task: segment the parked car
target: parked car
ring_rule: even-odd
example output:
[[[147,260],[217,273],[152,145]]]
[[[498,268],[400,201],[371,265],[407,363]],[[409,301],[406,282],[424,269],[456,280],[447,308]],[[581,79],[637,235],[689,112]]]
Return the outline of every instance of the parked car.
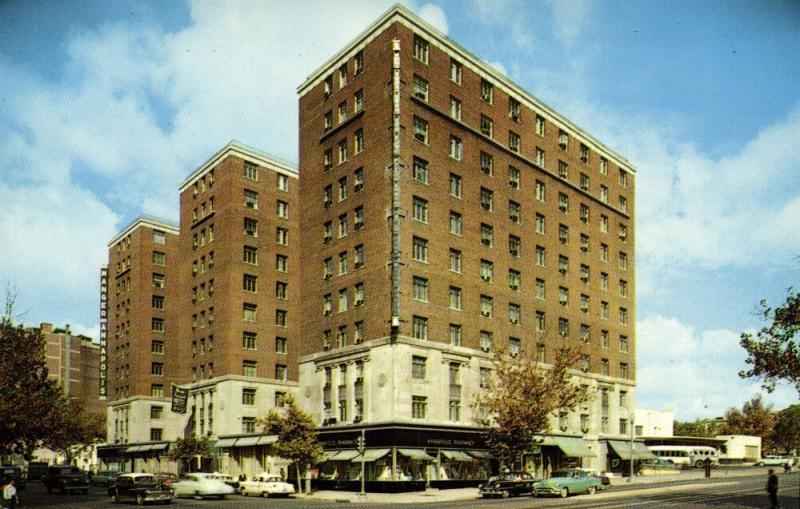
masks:
[[[62,493],[68,493],[74,491],[79,491],[85,494],[89,491],[89,481],[86,473],[74,466],[70,465],[53,465],[48,467],[46,474],[42,478],[48,493],[58,490]]]
[[[169,489],[162,486],[154,475],[143,473],[131,473],[127,474],[122,474],[117,477],[113,486],[108,489],[108,495],[113,498],[114,503],[118,503],[124,500],[135,500],[138,506],[150,502],[168,504],[172,502],[172,493]]]
[[[18,466],[5,465],[0,468],[0,484],[5,485],[13,479],[15,480],[17,489],[24,489],[26,484],[26,477]]]
[[[549,479],[535,482],[533,488],[533,492],[534,496],[545,495],[557,495],[565,498],[571,494],[580,493],[584,493],[593,494],[602,487],[601,480],[589,474],[581,469],[566,469],[553,472]]]
[[[174,483],[178,478],[176,474],[171,472],[161,472],[154,474],[159,483],[169,488],[173,482]]]
[[[27,469],[27,480],[40,480],[46,474],[48,466],[47,462],[33,461],[28,462]]]
[[[227,474],[223,474],[215,472],[211,474],[210,473],[209,478],[221,480],[226,484],[234,488],[234,492],[238,488],[239,484],[238,478],[232,476]]]
[[[97,486],[111,487],[115,484],[117,477],[123,472],[113,471],[100,471],[91,478],[91,484]]]
[[[252,495],[268,497],[275,496],[289,497],[295,493],[295,489],[293,485],[284,481],[278,474],[262,473],[249,480],[239,482],[239,493],[245,496]]]
[[[581,470],[585,472],[589,475],[595,477],[599,479],[601,483],[600,489],[603,490],[610,486],[611,482],[610,483],[610,478],[606,473],[602,473],[597,470],[593,469],[586,469],[582,468]]]
[[[771,455],[767,455],[755,464],[758,466],[782,466],[787,465],[792,466],[794,463],[794,458],[791,456]]]
[[[479,493],[483,498],[498,497],[505,498],[531,494],[535,480],[531,474],[527,472],[507,472],[493,477],[479,487]]]
[[[206,473],[188,473],[183,475],[176,481],[171,484],[171,488],[175,497],[188,497],[193,496],[197,498],[212,497],[224,498],[228,495],[234,493],[234,489],[221,480],[213,478],[214,474]]]

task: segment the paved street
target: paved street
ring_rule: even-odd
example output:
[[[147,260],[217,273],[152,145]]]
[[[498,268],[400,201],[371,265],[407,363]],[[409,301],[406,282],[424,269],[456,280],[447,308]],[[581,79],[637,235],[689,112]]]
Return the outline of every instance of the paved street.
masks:
[[[508,500],[479,500],[476,490],[457,490],[429,495],[371,495],[368,502],[360,501],[356,494],[323,492],[310,497],[299,497],[292,499],[267,499],[234,495],[224,500],[205,500],[183,499],[176,500],[171,507],[182,508],[196,507],[215,508],[290,508],[301,509],[346,508],[350,507],[367,508],[417,507],[423,505],[431,507],[468,508],[486,508],[497,507],[517,509],[552,507],[571,508],[767,508],[768,504],[764,488],[766,469],[750,469],[732,476],[716,471],[713,479],[689,479],[621,484],[593,496],[581,495],[566,499],[526,497]],[[92,488],[89,495],[72,495],[46,494],[40,482],[32,482],[26,490],[20,492],[22,502],[21,507],[60,508],[106,508],[135,505],[131,504],[114,505],[105,494],[105,488]],[[781,509],[800,509],[800,473],[779,474]]]

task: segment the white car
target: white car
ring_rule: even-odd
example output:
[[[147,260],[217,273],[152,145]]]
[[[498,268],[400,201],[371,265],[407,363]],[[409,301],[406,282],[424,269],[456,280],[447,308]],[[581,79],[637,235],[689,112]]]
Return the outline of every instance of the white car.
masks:
[[[226,484],[221,479],[216,479],[214,474],[204,473],[188,473],[183,475],[176,481],[170,485],[175,497],[194,497],[198,498],[211,497],[225,498],[225,496],[234,493],[234,488]]]
[[[245,496],[252,495],[268,497],[271,496],[280,496],[287,497],[295,493],[294,486],[288,483],[283,481],[279,475],[266,473],[262,473],[255,476],[250,480],[242,481],[239,486],[239,492]]]
[[[782,466],[787,465],[792,466],[794,463],[794,458],[790,456],[768,455],[756,463],[757,466]]]

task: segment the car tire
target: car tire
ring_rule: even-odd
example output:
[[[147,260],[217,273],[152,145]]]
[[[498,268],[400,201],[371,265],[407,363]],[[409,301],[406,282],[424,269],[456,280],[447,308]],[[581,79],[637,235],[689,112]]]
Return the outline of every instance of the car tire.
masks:
[[[596,492],[596,486],[590,486],[587,491],[589,495],[594,495]]]
[[[762,467],[766,465],[762,462],[758,462],[757,464],[756,462],[756,466],[759,466]]]
[[[569,492],[568,488],[565,487],[561,488],[561,489],[559,494],[561,498],[566,498],[569,496]]]
[[[509,490],[505,490],[501,492],[501,498],[505,499],[510,498],[511,494]]]
[[[118,492],[115,491],[115,492],[112,498],[114,503],[120,503],[121,501]]]
[[[702,460],[699,460],[695,462],[695,467],[698,468],[703,468],[704,464]]]

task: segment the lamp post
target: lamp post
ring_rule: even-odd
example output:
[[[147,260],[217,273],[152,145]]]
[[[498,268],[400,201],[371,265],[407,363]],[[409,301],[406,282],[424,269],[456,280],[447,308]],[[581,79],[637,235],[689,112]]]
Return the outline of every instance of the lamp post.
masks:
[[[359,495],[364,496],[366,495],[365,490],[365,460],[364,456],[365,448],[365,430],[361,429],[361,435],[357,439],[357,448],[361,456],[361,487]]]
[[[630,433],[630,444],[631,448],[630,465],[630,474],[629,481],[633,479],[634,475],[634,450],[635,424],[635,420],[632,415],[630,424],[631,428]]]

